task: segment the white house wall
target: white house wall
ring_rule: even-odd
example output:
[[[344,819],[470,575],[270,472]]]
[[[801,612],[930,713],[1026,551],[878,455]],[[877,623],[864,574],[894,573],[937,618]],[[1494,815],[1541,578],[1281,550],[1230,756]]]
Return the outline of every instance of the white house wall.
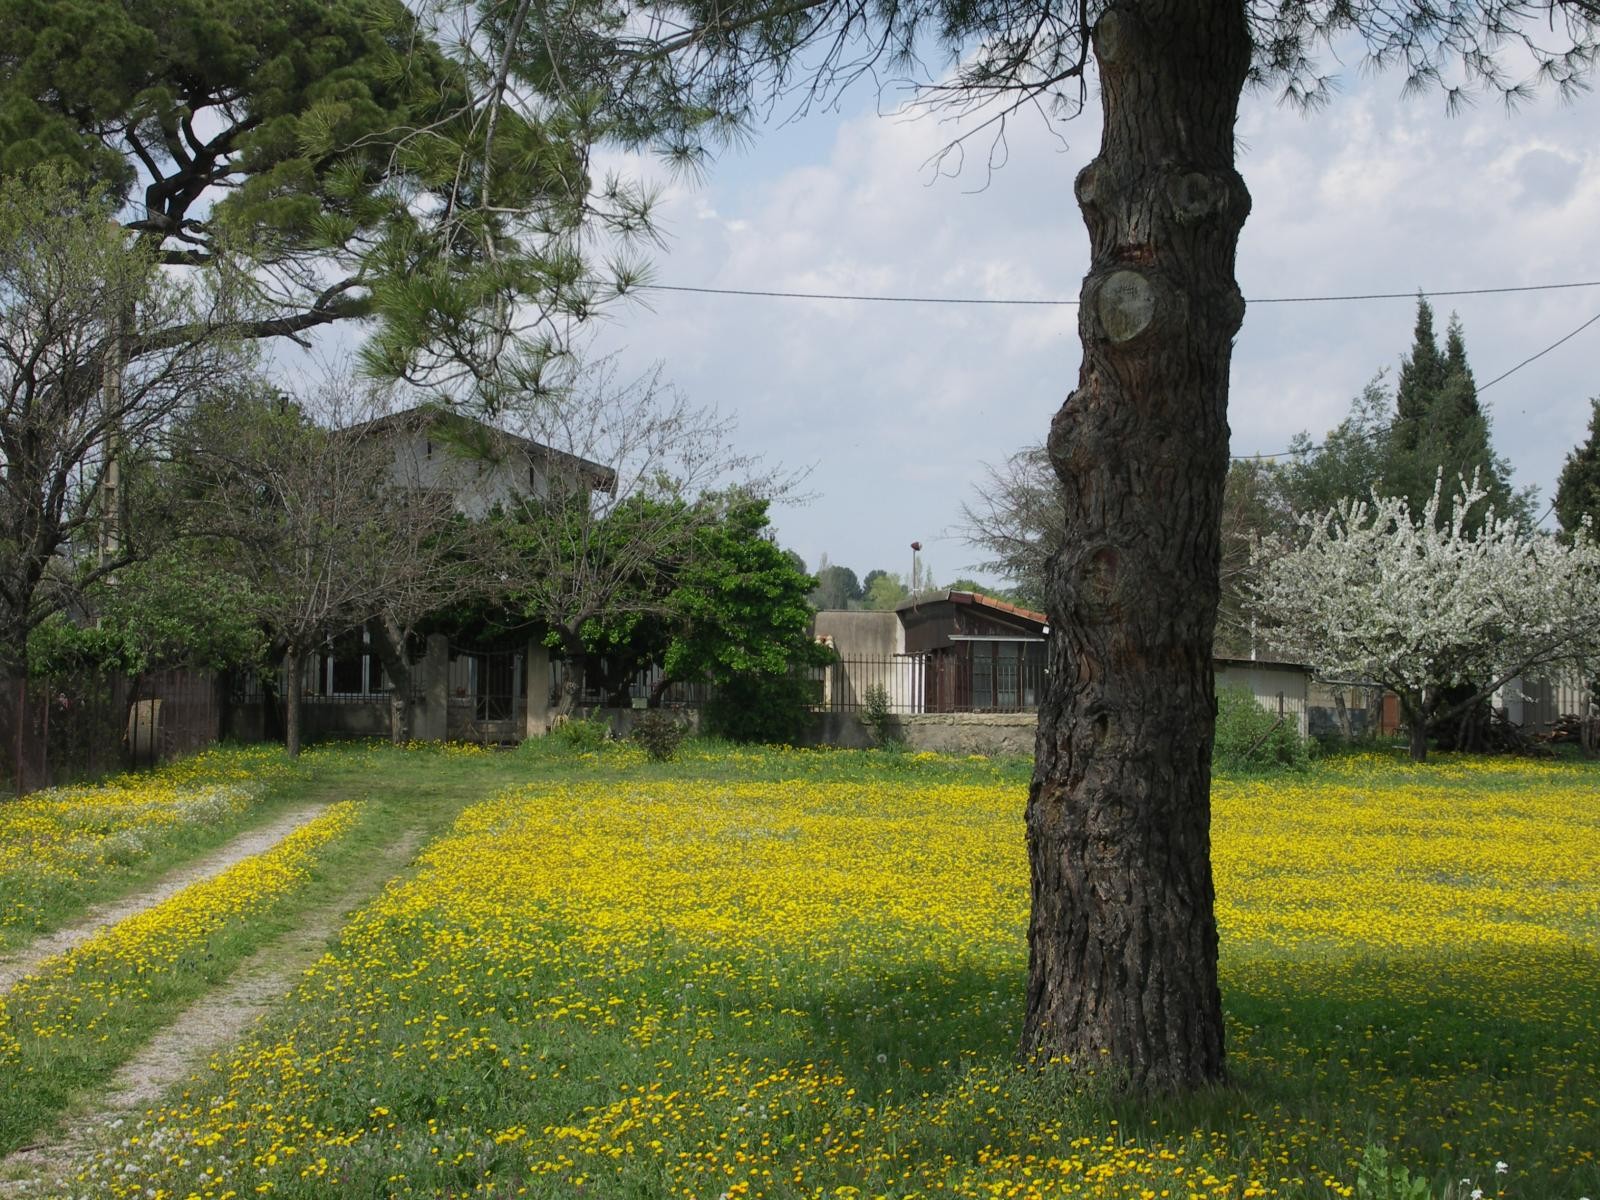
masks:
[[[426,430],[409,431],[394,438],[394,479],[405,486],[450,491],[457,511],[470,518],[481,518],[495,507],[508,505],[515,500],[544,493],[544,477],[525,454],[511,450],[498,460],[474,458],[431,437]]]
[[[1562,717],[1588,714],[1591,701],[1590,685],[1587,679],[1573,670],[1550,676],[1516,677],[1498,691],[1492,699],[1493,704],[1504,709],[1508,722],[1531,730],[1548,730]]]
[[[1275,715],[1283,715],[1292,720],[1301,736],[1306,736],[1308,731],[1307,709],[1309,677],[1305,671],[1275,664],[1220,662],[1216,664],[1216,686],[1219,691],[1228,687],[1245,687],[1263,709]]]

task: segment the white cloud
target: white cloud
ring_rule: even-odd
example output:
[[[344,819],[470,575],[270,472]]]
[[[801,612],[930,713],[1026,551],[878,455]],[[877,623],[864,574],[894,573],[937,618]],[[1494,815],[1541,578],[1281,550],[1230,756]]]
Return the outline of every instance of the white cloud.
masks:
[[[700,401],[714,401],[740,418],[740,442],[793,465],[814,463],[815,504],[777,515],[783,538],[813,564],[821,553],[858,571],[894,566],[912,537],[925,541],[943,573],[954,575],[970,553],[957,542],[941,542],[982,467],[1045,433],[1049,418],[1076,381],[1076,309],[867,304],[654,293],[652,310],[621,314],[604,336],[637,366],[663,358],[669,376]],[[1600,276],[1600,159],[1591,148],[1594,102],[1566,110],[1545,102],[1511,119],[1490,108],[1448,120],[1436,100],[1397,101],[1398,81],[1379,77],[1311,119],[1252,97],[1240,121],[1241,169],[1255,199],[1237,270],[1247,297],[1505,286]],[[1073,175],[1094,151],[1099,125],[1092,110],[1067,127],[1069,152],[1038,123],[1012,127],[1009,164],[986,182],[981,173],[929,183],[927,163],[949,133],[935,122],[880,118],[869,111],[831,122],[831,138],[771,130],[756,173],[736,161],[720,164],[700,192],[673,183],[662,210],[674,238],[655,264],[659,282],[727,288],[1073,299],[1087,264],[1087,241],[1072,193]],[[1378,368],[1395,365],[1408,345],[1414,309],[1407,299],[1340,304],[1253,304],[1236,346],[1230,419],[1236,453],[1279,450],[1298,429],[1326,430]],[[1520,477],[1549,491],[1563,454],[1584,434],[1600,325],[1484,394],[1495,415],[1497,443]],[[1438,300],[1441,316],[1459,310],[1477,377],[1484,382],[1600,311],[1600,290]]]

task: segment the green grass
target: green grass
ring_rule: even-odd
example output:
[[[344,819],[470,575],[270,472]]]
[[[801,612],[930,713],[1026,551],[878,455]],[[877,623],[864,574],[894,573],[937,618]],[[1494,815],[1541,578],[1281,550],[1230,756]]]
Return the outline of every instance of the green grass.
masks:
[[[95,841],[111,843],[98,861],[87,857],[78,870],[50,871],[53,844],[29,845],[26,836],[0,825],[0,844],[9,837],[17,854],[12,871],[0,872],[0,913],[11,914],[11,923],[0,926],[0,952],[13,950],[82,918],[91,908],[138,894],[175,869],[200,858],[246,832],[271,822],[288,809],[329,798],[307,767],[297,771],[285,761],[267,778],[259,796],[237,811],[162,827],[129,830],[136,839],[120,838],[107,825],[90,823],[80,834],[92,853]],[[159,781],[169,772],[157,771],[119,776],[105,783],[62,790],[91,797],[97,789],[120,791]],[[213,753],[219,769],[198,773],[197,786],[227,781],[243,748],[223,746]],[[0,817],[15,814],[18,804],[0,800]],[[20,803],[38,803],[38,793]]]
[[[1219,780],[1214,829],[1232,1082],[1180,1100],[1132,1102],[1098,1075],[1019,1071],[1013,1060],[1024,1002],[1027,878],[1020,821],[1029,765],[877,752],[782,753],[691,743],[674,763],[652,764],[627,745],[577,753],[548,742],[497,755],[348,749],[318,765],[320,784],[369,793],[388,821],[422,821],[442,837],[416,876],[356,916],[334,956],[302,983],[295,998],[200,1086],[158,1111],[143,1148],[101,1158],[80,1189],[85,1196],[252,1194],[294,1197],[467,1195],[625,1198],[1001,1195],[1280,1197],[1465,1200],[1471,1188],[1534,1200],[1600,1195],[1600,887],[1596,765],[1443,759],[1418,769],[1389,754],[1325,760],[1289,777]],[[112,1161],[136,1164],[119,1182]]]

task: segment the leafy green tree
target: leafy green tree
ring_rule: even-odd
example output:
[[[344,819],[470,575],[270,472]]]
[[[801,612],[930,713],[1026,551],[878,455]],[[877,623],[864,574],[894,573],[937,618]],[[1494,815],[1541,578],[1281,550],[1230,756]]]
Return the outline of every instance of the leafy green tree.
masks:
[[[863,608],[875,611],[892,611],[911,594],[906,584],[898,574],[884,571],[874,571],[869,574],[863,602]]]
[[[852,603],[861,601],[865,594],[865,589],[853,570],[847,567],[827,563],[825,556],[816,573],[817,585],[810,598],[813,607],[819,610],[846,610]]]
[[[263,665],[268,643],[257,614],[258,608],[240,576],[192,542],[178,541],[100,581],[84,598],[95,620],[82,625],[57,612],[34,629],[29,642],[30,670],[35,675],[56,675],[82,669],[98,671],[116,670],[134,677],[153,669],[184,666],[215,670]]]
[[[602,612],[587,619],[578,633],[578,665],[619,701],[638,673],[659,664],[662,674],[649,702],[654,707],[673,682],[705,681],[721,687],[758,677],[784,676],[830,660],[832,654],[815,642],[811,633],[813,611],[806,599],[817,581],[795,568],[794,557],[771,538],[766,500],[736,492],[705,496],[692,506],[675,501],[670,513],[660,511],[661,502],[640,500],[619,506],[608,519],[613,551],[622,554],[639,540],[634,522],[649,522],[655,550],[648,564],[622,583]],[[568,651],[575,641],[558,629],[555,640]]]
[[[832,660],[832,653],[811,635],[813,612],[806,599],[817,580],[798,571],[770,534],[767,501],[734,494],[713,502],[722,510],[718,518],[699,527],[692,553],[678,573],[668,601],[672,634],[662,662],[668,680],[704,679],[723,687],[740,680],[777,680]]]
[[[1292,438],[1287,461],[1275,467],[1275,481],[1283,509],[1292,514],[1326,511],[1346,499],[1364,499],[1383,487],[1390,458],[1390,433],[1394,420],[1394,399],[1380,374],[1351,402],[1347,417],[1315,443],[1307,431]]]
[[[701,548],[699,536],[723,516],[717,498],[732,488],[751,498],[779,497],[791,486],[790,478],[731,448],[733,423],[709,408],[695,407],[653,373],[635,381],[619,384],[609,363],[591,373],[580,388],[559,405],[542,404],[523,412],[519,432],[549,450],[537,489],[495,522],[502,549],[497,569],[505,578],[504,603],[514,616],[541,629],[572,667],[557,712],[570,712],[581,680],[598,679],[612,693],[627,685],[638,667],[664,653],[671,631],[669,598],[682,572]]]
[[[721,113],[734,125],[791,85],[809,100],[891,63],[901,78],[935,48],[957,65],[922,74],[920,97],[932,106],[987,116],[967,128],[992,139],[991,167],[1004,148],[1006,120],[1022,109],[1079,112],[1093,78],[1104,115],[1100,153],[1074,181],[1092,252],[1080,306],[1081,362],[1077,386],[1052,422],[1047,447],[1064,496],[1062,549],[1051,556],[1046,606],[1056,633],[1028,812],[1034,902],[1023,1054],[1123,1072],[1136,1089],[1176,1090],[1214,1082],[1225,1074],[1208,831],[1213,703],[1210,662],[1219,593],[1220,525],[1228,453],[1226,407],[1231,349],[1246,307],[1232,271],[1250,197],[1235,167],[1237,106],[1246,83],[1278,83],[1292,101],[1314,106],[1332,95],[1315,53],[1334,39],[1362,38],[1378,65],[1401,65],[1414,88],[1442,83],[1446,64],[1458,64],[1468,79],[1518,95],[1505,63],[1524,55],[1541,81],[1575,93],[1596,59],[1600,12],[1592,3],[1498,1],[1446,10],[1421,0],[1260,1],[1089,0],[1079,5],[942,0],[884,4],[863,0],[585,0],[584,34],[574,39],[569,5],[540,14],[519,46],[528,60],[575,40],[573,85],[613,95],[627,116],[693,148],[694,114]]]
[[[1578,535],[1586,516],[1595,524],[1591,536],[1600,537],[1600,396],[1591,400],[1591,412],[1586,441],[1567,455],[1558,483],[1555,500],[1555,511],[1563,532],[1570,537]]]

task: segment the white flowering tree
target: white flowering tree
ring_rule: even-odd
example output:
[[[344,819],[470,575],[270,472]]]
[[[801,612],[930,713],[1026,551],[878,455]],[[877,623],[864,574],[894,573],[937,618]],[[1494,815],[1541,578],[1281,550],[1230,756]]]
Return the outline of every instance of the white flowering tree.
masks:
[[[1256,611],[1273,627],[1276,644],[1324,676],[1369,679],[1396,693],[1410,732],[1412,759],[1425,758],[1428,733],[1524,674],[1559,667],[1589,669],[1600,656],[1600,549],[1587,537],[1566,545],[1549,536],[1529,532],[1490,510],[1477,532],[1468,532],[1488,494],[1474,482],[1462,486],[1449,524],[1435,528],[1442,488],[1438,484],[1423,513],[1413,514],[1403,499],[1374,496],[1370,502],[1346,501],[1324,513],[1299,517],[1301,535],[1293,546],[1257,550],[1262,572],[1255,594]]]

